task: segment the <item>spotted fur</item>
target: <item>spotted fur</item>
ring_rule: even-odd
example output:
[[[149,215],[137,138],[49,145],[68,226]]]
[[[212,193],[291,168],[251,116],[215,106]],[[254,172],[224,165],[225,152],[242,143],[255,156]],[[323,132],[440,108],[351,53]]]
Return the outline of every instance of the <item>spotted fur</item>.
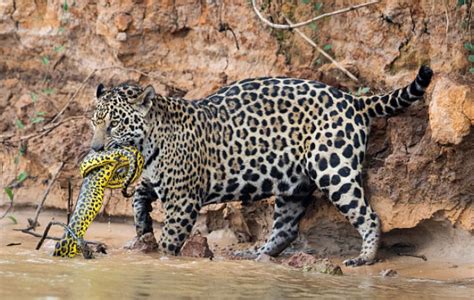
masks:
[[[243,80],[230,85],[201,100],[190,101],[157,95],[151,86],[144,88],[126,84],[107,90],[99,85],[97,108],[93,120],[95,127],[92,147],[96,149],[118,145],[134,145],[145,155],[145,169],[142,182],[134,197],[135,222],[138,236],[152,231],[151,202],[158,198],[162,201],[166,216],[159,244],[166,253],[177,254],[191,231],[201,207],[210,204],[238,200],[248,203],[276,195],[273,229],[266,244],[253,253],[249,252],[252,257],[262,254],[276,256],[296,238],[300,221],[315,189],[325,192],[331,201],[359,232],[363,240],[360,256],[346,261],[347,265],[359,265],[374,262],[380,235],[380,221],[366,199],[362,182],[362,164],[364,160],[371,119],[376,117],[393,115],[422,97],[432,77],[432,71],[427,67],[422,67],[414,81],[408,86],[380,96],[358,97],[316,81],[281,77],[269,77]]]
[[[80,169],[81,174],[84,178],[79,195],[76,207],[68,225],[76,237],[66,230],[63,238],[56,243],[53,256],[74,257],[79,251],[77,238],[82,239],[90,225],[102,206],[105,188],[122,188],[123,193],[127,196],[127,187],[141,175],[144,163],[143,157],[137,149],[130,147],[126,147],[123,149],[115,149],[99,153],[95,152],[88,154],[81,164]]]

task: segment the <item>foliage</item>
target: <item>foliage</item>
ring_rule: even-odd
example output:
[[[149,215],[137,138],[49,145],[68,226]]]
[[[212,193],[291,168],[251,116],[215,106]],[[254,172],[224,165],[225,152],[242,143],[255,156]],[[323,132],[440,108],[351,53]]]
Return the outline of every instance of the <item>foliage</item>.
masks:
[[[14,195],[12,189],[10,187],[6,187],[5,186],[4,191],[7,195],[11,203],[12,201],[13,203]]]
[[[18,224],[18,222],[16,218],[12,215],[10,215],[6,217],[11,220],[13,223],[14,224]]]
[[[468,59],[471,65],[469,69],[470,73],[473,74],[474,74],[474,44],[468,42],[464,44],[464,48],[469,52]]]
[[[357,91],[355,93],[356,96],[361,96],[367,94],[370,90],[370,88],[368,87],[359,87]]]

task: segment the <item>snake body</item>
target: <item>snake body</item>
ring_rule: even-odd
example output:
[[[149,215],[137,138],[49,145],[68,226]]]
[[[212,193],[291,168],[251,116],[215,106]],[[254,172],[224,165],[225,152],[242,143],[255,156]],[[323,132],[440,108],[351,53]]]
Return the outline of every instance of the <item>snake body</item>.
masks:
[[[111,188],[113,189],[122,188],[123,195],[128,196],[127,191],[128,186],[139,178],[142,172],[144,163],[144,158],[136,148],[130,147],[122,148],[99,152],[92,152],[85,157],[80,166],[80,172],[84,179],[80,191],[76,206],[68,226],[70,230],[66,230],[62,239],[56,243],[53,256],[69,257],[73,257],[79,252],[78,245],[78,241],[84,237],[85,233],[102,206],[104,196],[105,188]]]

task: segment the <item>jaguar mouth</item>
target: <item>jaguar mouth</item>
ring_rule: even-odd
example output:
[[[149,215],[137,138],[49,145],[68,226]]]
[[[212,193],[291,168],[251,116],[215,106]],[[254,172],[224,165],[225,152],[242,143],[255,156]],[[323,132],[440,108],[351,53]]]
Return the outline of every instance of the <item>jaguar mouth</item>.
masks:
[[[104,148],[106,150],[116,149],[120,147],[120,146],[124,146],[125,145],[120,145],[115,141],[111,141],[107,143]]]

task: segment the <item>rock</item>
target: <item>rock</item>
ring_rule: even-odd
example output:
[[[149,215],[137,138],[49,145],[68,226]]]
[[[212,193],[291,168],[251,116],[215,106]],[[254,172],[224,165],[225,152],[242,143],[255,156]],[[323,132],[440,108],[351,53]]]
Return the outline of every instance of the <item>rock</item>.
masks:
[[[462,85],[447,78],[443,77],[437,81],[433,91],[432,100],[429,109],[429,122],[432,132],[432,138],[437,142],[443,144],[458,144],[462,141],[464,136],[468,135],[470,131],[471,125],[474,125],[474,94],[472,90],[472,86]]]
[[[153,233],[146,233],[140,237],[136,237],[125,245],[124,248],[130,250],[136,250],[141,251],[146,253],[155,251],[158,249],[158,245],[156,241],[155,237]]]
[[[11,93],[9,90],[3,87],[0,87],[0,109],[3,111],[5,107],[7,107],[10,98],[12,94]]]
[[[116,40],[122,42],[126,41],[127,39],[127,34],[124,32],[119,32],[116,36]]]
[[[224,228],[224,229],[215,230],[208,234],[207,237],[208,240],[211,245],[216,246],[223,248],[228,246],[234,244],[238,243],[238,239],[234,231],[228,228]]]
[[[307,266],[314,265],[312,264],[316,263],[316,259],[314,256],[301,252],[299,252],[294,254],[289,258],[283,261],[283,264],[296,268],[303,268]]]
[[[254,260],[258,262],[265,263],[276,262],[276,260],[275,258],[270,256],[266,254],[261,254]]]
[[[394,277],[398,275],[397,271],[396,271],[392,269],[384,269],[386,270],[382,270],[379,274],[383,277]]]
[[[283,262],[283,264],[292,267],[296,268],[301,269],[306,272],[315,272],[332,275],[343,275],[342,270],[339,266],[333,263],[327,258],[321,259],[317,259],[313,256],[302,252],[298,252]]]
[[[195,235],[190,237],[189,237],[187,241],[186,241],[180,251],[180,255],[183,256],[191,257],[206,258],[213,258],[213,254],[209,247],[206,236],[205,238],[199,235]]]
[[[332,263],[329,259],[325,258],[326,259],[320,259],[318,260],[314,263],[310,265],[307,265],[303,267],[303,271],[308,272],[316,272],[324,274],[339,276],[342,276],[343,274],[342,270],[339,265]]]
[[[125,13],[120,13],[116,15],[114,19],[114,23],[116,27],[119,32],[123,32],[127,30],[129,27],[132,21],[132,17],[129,14]]]

